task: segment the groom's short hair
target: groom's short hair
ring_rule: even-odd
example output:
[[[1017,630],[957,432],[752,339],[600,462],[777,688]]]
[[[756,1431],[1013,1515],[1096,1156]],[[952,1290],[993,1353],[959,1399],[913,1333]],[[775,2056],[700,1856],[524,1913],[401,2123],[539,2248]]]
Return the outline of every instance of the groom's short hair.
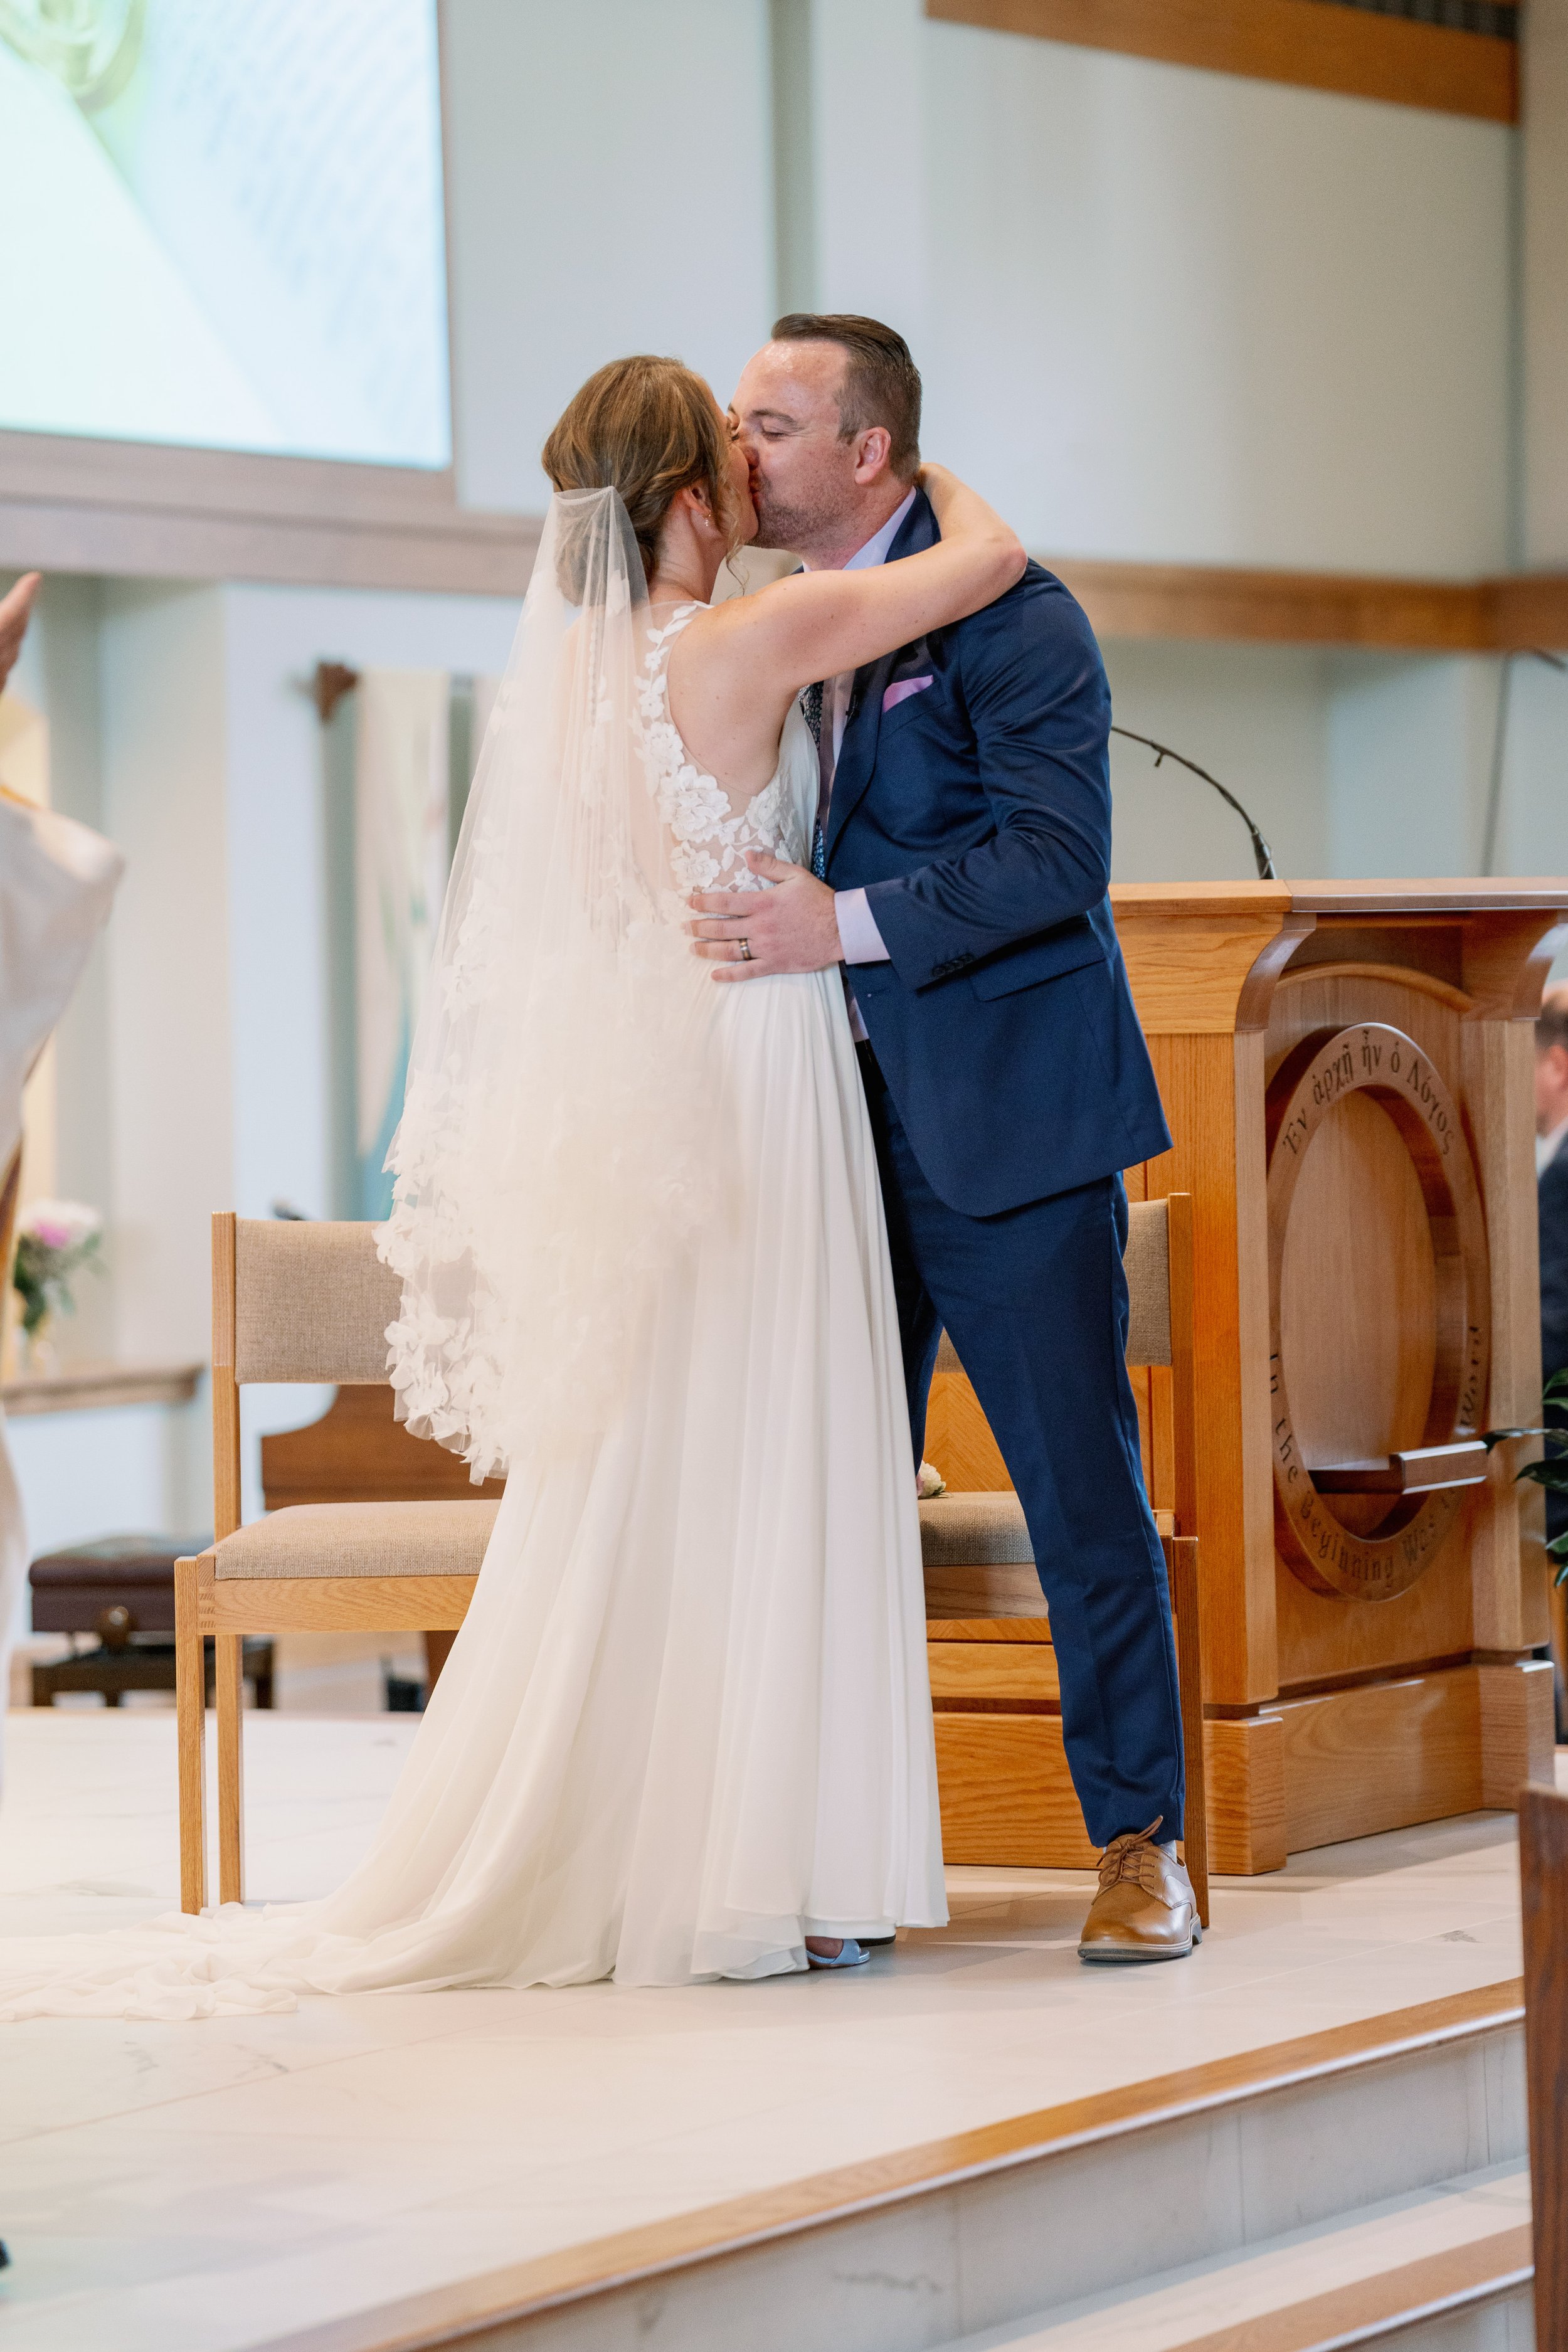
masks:
[[[841,436],[847,439],[877,425],[886,428],[890,436],[889,469],[900,480],[911,481],[920,465],[919,439],[921,411],[921,379],[906,341],[897,331],[874,319],[855,314],[790,313],[775,321],[773,340],[787,341],[824,341],[838,344],[847,353],[846,373],[838,402]]]

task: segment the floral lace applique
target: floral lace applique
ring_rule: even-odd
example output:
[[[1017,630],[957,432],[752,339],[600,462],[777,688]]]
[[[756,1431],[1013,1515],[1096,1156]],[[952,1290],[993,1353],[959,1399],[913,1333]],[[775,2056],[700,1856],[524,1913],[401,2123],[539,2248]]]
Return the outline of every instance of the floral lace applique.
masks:
[[[672,642],[703,606],[694,604],[679,608],[663,628],[647,630],[650,647],[639,692],[639,706],[657,775],[659,814],[672,837],[671,869],[680,893],[717,888],[753,892],[774,887],[746,866],[746,852],[762,849],[791,862],[800,862],[803,845],[791,837],[791,813],[784,767],[736,813],[723,786],[695,765],[669,715],[668,666]]]

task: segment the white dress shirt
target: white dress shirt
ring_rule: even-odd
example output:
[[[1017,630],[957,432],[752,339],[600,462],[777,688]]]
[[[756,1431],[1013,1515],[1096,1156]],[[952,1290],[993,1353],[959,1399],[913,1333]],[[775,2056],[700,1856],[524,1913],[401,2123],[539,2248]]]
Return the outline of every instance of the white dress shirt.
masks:
[[[834,776],[845,730],[856,672],[848,669],[824,682],[819,765],[823,783],[817,818],[826,834]],[[845,966],[890,960],[863,887],[836,893],[836,914]],[[913,488],[884,524],[841,568],[846,571],[871,568],[885,562],[894,540],[915,500]],[[859,1042],[868,1036],[846,974],[853,1034]]]

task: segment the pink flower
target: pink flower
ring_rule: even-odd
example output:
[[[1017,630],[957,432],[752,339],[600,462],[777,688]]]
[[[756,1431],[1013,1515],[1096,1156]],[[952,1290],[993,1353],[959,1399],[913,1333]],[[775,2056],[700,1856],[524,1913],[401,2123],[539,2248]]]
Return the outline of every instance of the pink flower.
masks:
[[[56,1200],[37,1200],[26,1206],[18,1221],[18,1232],[32,1236],[41,1246],[57,1250],[75,1249],[101,1232],[102,1221],[98,1212],[83,1203]]]

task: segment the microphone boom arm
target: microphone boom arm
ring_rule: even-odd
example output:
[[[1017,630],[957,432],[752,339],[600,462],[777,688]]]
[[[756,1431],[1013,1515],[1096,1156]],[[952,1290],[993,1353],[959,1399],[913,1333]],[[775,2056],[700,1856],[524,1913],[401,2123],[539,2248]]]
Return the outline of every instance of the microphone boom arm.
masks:
[[[1274,882],[1279,879],[1270,846],[1240,801],[1208,772],[1175,750],[1115,724],[1109,731],[1142,744],[1155,753],[1155,770],[1168,757],[1209,784],[1243,820],[1250,835],[1258,879]]]

